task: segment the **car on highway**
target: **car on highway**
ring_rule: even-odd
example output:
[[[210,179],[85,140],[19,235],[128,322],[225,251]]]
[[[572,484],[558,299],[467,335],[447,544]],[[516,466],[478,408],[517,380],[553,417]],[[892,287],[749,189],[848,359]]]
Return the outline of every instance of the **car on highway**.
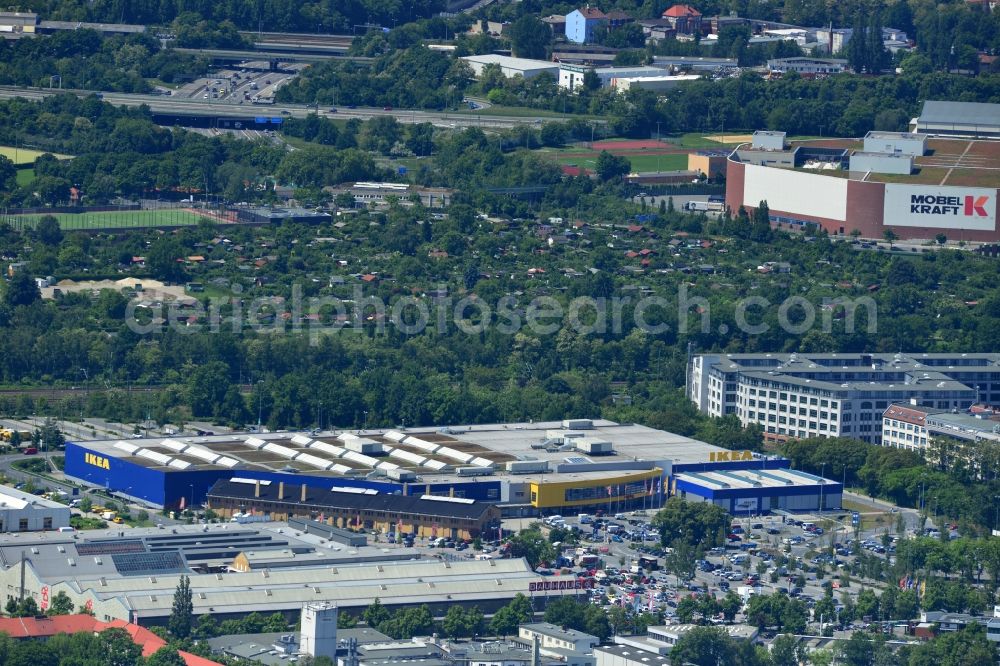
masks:
[[[338,112],[337,108],[333,107],[332,107],[327,111],[330,113],[336,113]]]

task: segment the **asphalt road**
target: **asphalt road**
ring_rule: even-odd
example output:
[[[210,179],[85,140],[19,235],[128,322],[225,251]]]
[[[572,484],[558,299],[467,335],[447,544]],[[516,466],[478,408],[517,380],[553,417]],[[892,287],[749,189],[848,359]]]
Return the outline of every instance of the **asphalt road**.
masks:
[[[266,105],[228,104],[223,101],[208,99],[186,99],[176,96],[116,93],[102,93],[103,100],[112,104],[131,107],[147,105],[154,114],[166,116],[194,116],[238,118],[250,119],[261,116],[303,118],[313,113],[332,118],[356,118],[364,120],[381,116],[392,116],[402,123],[429,123],[444,127],[465,127],[506,128],[524,125],[539,124],[552,118],[539,116],[515,117],[481,114],[458,114],[451,112],[391,109],[338,107],[335,113],[324,107],[284,104]],[[93,91],[32,89],[9,86],[0,86],[0,99],[20,98],[38,100],[55,94],[68,92],[80,95],[90,95]]]

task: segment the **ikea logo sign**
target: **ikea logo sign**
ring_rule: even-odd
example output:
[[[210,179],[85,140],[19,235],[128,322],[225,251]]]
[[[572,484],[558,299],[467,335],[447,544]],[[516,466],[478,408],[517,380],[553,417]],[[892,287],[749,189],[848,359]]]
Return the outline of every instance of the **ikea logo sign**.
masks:
[[[108,458],[89,453],[84,453],[84,462],[91,465],[107,470],[110,470],[109,460]]]
[[[742,451],[727,451],[709,452],[709,462],[738,461],[747,461],[753,459],[752,451],[748,450]]]

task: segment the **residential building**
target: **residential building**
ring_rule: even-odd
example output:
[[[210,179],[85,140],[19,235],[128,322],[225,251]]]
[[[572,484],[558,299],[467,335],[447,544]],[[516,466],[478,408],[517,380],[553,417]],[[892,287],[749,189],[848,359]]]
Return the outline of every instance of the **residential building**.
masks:
[[[662,17],[670,21],[671,25],[678,34],[685,34],[689,35],[700,34],[702,30],[702,14],[697,10],[689,5],[683,4],[678,4],[670,7],[663,12]]]
[[[929,413],[937,413],[948,410],[943,410],[906,403],[890,405],[883,416],[882,429],[882,444],[889,447],[916,450],[924,450],[928,444],[928,438],[926,426],[926,418]]]
[[[648,40],[661,40],[675,37],[676,31],[671,20],[664,18],[658,18],[654,19],[645,19],[637,21]]]
[[[942,409],[964,411],[974,403],[1000,404],[1000,354],[950,354],[932,353],[910,354],[710,354],[693,356],[688,369],[687,393],[703,412],[716,416],[735,414],[743,424],[760,423],[770,439],[849,436],[881,445],[883,417],[890,404],[916,400],[920,404]],[[701,303],[692,302],[690,307],[700,306],[700,312],[687,314],[704,320],[712,315]],[[853,310],[844,314],[853,318],[857,312]]]
[[[40,497],[8,486],[0,486],[0,533],[11,532],[22,532],[52,530],[69,527],[71,511],[67,505]]]
[[[597,27],[603,25],[608,25],[609,21],[608,16],[599,9],[588,5],[575,10],[566,15],[565,28],[565,34],[568,41],[579,44],[589,43],[593,41],[594,32]]]
[[[1000,421],[994,420],[991,412],[977,414],[923,406],[915,400],[908,403],[891,405],[884,414],[882,428],[882,444],[886,446],[916,450],[926,449],[934,439],[944,439],[971,444],[1000,443]]]
[[[28,639],[43,640],[59,634],[98,633],[107,629],[121,629],[127,632],[135,644],[141,647],[142,656],[148,658],[160,649],[166,646],[166,641],[148,629],[123,620],[101,621],[90,614],[65,615],[7,618],[0,618],[0,632],[15,640]],[[222,666],[216,662],[182,650],[178,650],[178,655],[186,666]]]
[[[610,10],[606,15],[608,22],[608,28],[612,30],[619,28],[630,23],[635,22],[635,18],[626,12],[619,10]]]
[[[555,14],[550,16],[542,18],[541,21],[549,26],[552,31],[553,35],[565,36],[566,20],[566,16]]]
[[[481,20],[474,23],[469,29],[468,33],[473,35],[486,34],[495,37],[503,37],[511,24],[505,21],[497,21]]]

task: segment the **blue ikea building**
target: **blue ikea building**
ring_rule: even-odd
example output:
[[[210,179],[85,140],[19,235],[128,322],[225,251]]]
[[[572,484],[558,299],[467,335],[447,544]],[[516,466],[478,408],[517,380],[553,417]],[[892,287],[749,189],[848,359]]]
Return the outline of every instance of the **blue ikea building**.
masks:
[[[716,469],[680,471],[675,473],[671,480],[671,493],[691,501],[703,501],[715,503],[733,514],[765,514],[777,511],[800,512],[841,509],[843,487],[841,483],[789,468],[787,460],[782,466],[766,468],[761,465],[750,469]]]
[[[656,478],[652,485],[661,501],[669,495],[714,503],[735,514],[841,508],[842,484],[791,469],[789,460],[745,451],[731,451],[669,433],[630,424],[624,426],[608,422],[591,431],[603,438],[579,440],[587,447],[609,446],[613,440],[617,453],[566,454],[566,443],[549,451],[539,449],[561,433],[548,424],[475,426],[476,430],[461,433],[414,429],[407,434],[396,431],[343,432],[311,436],[296,433],[242,434],[104,441],[70,442],[66,446],[65,471],[66,475],[157,507],[174,509],[204,504],[209,490],[218,482],[234,479],[266,481],[321,489],[364,489],[407,496],[436,495],[505,505],[516,515],[535,515],[549,511],[569,513],[580,506],[579,493],[595,492],[604,498],[604,489],[630,476],[639,478],[636,499],[652,496],[645,481]],[[509,466],[507,474],[494,474],[502,466]]]
[[[179,508],[183,499],[184,506],[202,505],[208,491],[219,479],[248,478],[300,485],[304,482],[311,487],[326,489],[341,487],[373,489],[383,493],[409,495],[431,494],[448,495],[483,501],[498,502],[501,498],[501,482],[495,478],[474,478],[432,483],[405,483],[382,477],[376,478],[334,476],[242,466],[229,469],[213,465],[191,465],[186,469],[178,469],[169,464],[159,465],[150,460],[117,453],[108,442],[66,442],[65,471],[67,476],[129,496],[158,507]]]

